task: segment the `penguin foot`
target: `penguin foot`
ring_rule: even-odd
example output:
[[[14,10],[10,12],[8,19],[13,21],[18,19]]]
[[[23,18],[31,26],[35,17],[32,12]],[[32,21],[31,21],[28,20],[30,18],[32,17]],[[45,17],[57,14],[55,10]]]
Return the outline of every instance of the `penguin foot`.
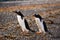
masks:
[[[41,34],[43,32],[36,32],[36,34]]]

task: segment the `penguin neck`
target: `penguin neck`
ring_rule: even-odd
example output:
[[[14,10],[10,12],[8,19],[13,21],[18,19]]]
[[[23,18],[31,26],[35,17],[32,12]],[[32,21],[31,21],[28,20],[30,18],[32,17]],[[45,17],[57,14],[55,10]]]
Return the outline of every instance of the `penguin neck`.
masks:
[[[20,18],[23,19],[23,17],[19,15],[16,16]]]
[[[21,13],[18,13],[16,14],[22,17],[23,17],[25,16]]]
[[[40,18],[39,17],[40,21],[44,21]]]
[[[43,19],[39,18],[38,18],[42,23],[43,21]]]
[[[38,17],[37,17],[41,22],[42,20],[42,19]]]
[[[40,21],[43,20],[41,16],[39,15],[35,15],[35,17],[40,19]]]

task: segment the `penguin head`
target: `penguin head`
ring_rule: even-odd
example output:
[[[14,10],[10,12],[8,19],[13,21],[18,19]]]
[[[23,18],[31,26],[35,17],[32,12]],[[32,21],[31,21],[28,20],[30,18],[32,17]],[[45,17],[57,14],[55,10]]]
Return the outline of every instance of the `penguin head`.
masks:
[[[33,16],[40,19],[40,20],[44,19],[38,14],[34,14]]]
[[[19,11],[12,11],[15,13],[21,16],[22,17],[24,17],[24,15]]]

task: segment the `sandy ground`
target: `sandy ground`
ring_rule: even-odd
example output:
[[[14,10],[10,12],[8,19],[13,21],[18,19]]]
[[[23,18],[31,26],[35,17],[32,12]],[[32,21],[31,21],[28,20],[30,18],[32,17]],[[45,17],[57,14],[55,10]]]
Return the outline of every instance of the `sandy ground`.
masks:
[[[17,17],[16,17],[17,14],[14,13],[13,15],[13,12],[0,12],[0,40],[60,40],[60,11],[55,13],[55,14],[50,14],[48,17],[44,17],[44,20],[46,22],[49,31],[51,32],[53,35],[50,35],[46,33],[45,35],[42,33],[42,34],[35,34],[35,33],[29,32],[29,35],[23,35],[21,32],[22,32],[21,28],[20,28],[19,23],[18,24]],[[37,25],[35,24],[34,20],[32,19],[32,17],[29,16],[27,17],[27,20],[30,20],[29,23],[31,29],[38,31]],[[23,14],[26,15],[26,14]],[[51,22],[51,21],[53,21]],[[53,23],[52,23],[53,22]]]
[[[16,7],[16,6],[12,6],[12,7],[6,7],[6,8],[3,8],[2,6],[4,6],[3,4],[2,6],[0,5],[2,8],[0,8],[0,40],[60,40],[60,3],[59,4],[53,4],[49,6],[49,4],[48,5],[40,5],[40,6],[39,5],[23,6],[20,7],[20,6],[18,6]],[[17,14],[16,14],[11,11],[14,11],[15,9],[19,9],[22,8],[23,10],[20,10],[26,18],[28,20],[28,22],[31,29],[38,31],[37,25],[35,24],[35,22],[32,16],[34,13],[39,13],[44,18],[44,20],[46,23],[48,30],[52,33],[52,35],[48,34],[48,33],[44,34],[42,33],[42,34],[36,34],[36,33],[29,32],[29,35],[23,35],[23,33],[21,33],[22,32],[21,27],[19,25],[18,21],[17,21],[17,17],[16,16]],[[29,10],[29,9],[33,9],[33,10]],[[40,6],[42,7],[40,8]],[[26,8],[24,9],[24,8]],[[41,9],[41,8],[43,8]],[[20,5],[20,4],[19,4]],[[5,5],[6,6],[6,5]],[[38,6],[39,6],[39,7]],[[28,7],[28,8],[27,7]],[[27,10],[26,10],[27,9]]]

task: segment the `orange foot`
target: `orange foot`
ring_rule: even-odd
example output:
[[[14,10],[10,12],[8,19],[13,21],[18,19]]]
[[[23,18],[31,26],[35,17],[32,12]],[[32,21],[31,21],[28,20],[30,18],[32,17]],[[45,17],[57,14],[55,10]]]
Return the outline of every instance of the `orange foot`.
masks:
[[[41,32],[36,32],[36,34],[41,34]]]

